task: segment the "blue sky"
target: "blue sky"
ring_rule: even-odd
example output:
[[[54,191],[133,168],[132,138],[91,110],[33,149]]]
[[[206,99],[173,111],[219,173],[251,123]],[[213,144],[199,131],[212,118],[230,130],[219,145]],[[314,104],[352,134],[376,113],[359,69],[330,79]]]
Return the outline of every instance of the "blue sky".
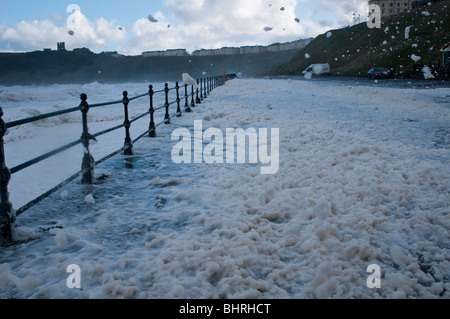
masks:
[[[38,1],[32,0],[0,0],[0,52],[19,52],[44,49],[43,47],[56,48],[56,42],[65,41],[69,49],[85,46],[90,48],[95,52],[115,50],[125,54],[138,54],[142,51],[171,49],[181,47],[190,51],[201,48],[260,44],[265,45],[275,42],[282,42],[317,36],[325,31],[352,23],[351,13],[356,11],[363,15],[367,0],[226,0],[138,0],[116,1],[71,0],[67,1],[55,0]],[[68,35],[68,18],[73,14],[66,11],[70,4],[77,4],[81,11],[83,22],[76,35]],[[147,19],[149,15],[154,16],[159,22],[153,23]],[[273,28],[270,32],[264,31],[265,27]],[[295,18],[300,19],[300,23],[295,22]]]
[[[23,20],[28,21],[50,19],[54,18],[58,15],[65,20],[70,15],[65,11],[70,4],[78,4],[82,12],[92,19],[100,17],[119,20],[123,24],[130,24],[139,18],[146,17],[151,12],[155,12],[162,7],[163,0],[153,0],[149,1],[141,0],[113,1],[75,0],[64,1],[58,0],[47,0],[43,1],[29,0],[0,0],[0,23],[5,23],[9,26],[12,26]]]

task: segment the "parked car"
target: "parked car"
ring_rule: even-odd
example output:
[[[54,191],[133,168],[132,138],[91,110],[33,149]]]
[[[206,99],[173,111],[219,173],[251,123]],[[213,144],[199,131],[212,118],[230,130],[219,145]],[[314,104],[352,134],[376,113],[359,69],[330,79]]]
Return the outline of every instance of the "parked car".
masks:
[[[373,67],[368,71],[368,75],[367,75],[369,79],[385,79],[390,77],[391,75],[389,71],[382,67]]]

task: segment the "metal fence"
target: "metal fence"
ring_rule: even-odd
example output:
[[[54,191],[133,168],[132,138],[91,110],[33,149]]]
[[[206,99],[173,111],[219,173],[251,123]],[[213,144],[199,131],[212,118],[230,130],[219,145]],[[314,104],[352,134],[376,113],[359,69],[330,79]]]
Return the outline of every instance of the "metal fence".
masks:
[[[0,244],[6,244],[12,242],[12,235],[11,228],[18,216],[23,213],[80,176],[82,184],[91,184],[94,180],[94,167],[114,156],[122,152],[126,155],[133,155],[133,144],[145,136],[156,137],[156,127],[171,122],[170,107],[176,104],[176,113],[171,115],[179,117],[182,113],[182,103],[185,112],[192,112],[192,108],[201,103],[210,93],[215,88],[222,85],[228,80],[235,78],[236,74],[228,74],[224,76],[209,77],[196,80],[197,86],[185,84],[181,86],[176,82],[174,87],[170,88],[167,82],[163,89],[155,91],[153,85],[149,86],[148,92],[132,97],[128,97],[128,92],[124,91],[120,100],[89,105],[87,101],[88,97],[84,93],[80,95],[81,102],[78,107],[71,108],[5,123],[3,119],[3,110],[0,106],[0,195],[1,199],[0,208]],[[45,119],[59,116],[77,111],[81,111],[82,127],[82,133],[80,138],[65,145],[20,164],[10,169],[6,166],[5,159],[4,142],[3,138],[8,129]],[[81,170],[53,188],[16,210],[15,211],[9,199],[8,184],[14,174],[79,144],[83,145],[83,157],[81,165]],[[93,134],[90,133],[87,116],[89,111],[93,109],[122,103],[124,112],[124,120],[121,124]],[[94,140],[98,137],[119,129],[125,128],[125,139],[124,146],[99,160],[95,161],[89,150],[89,140]],[[129,106],[131,101],[149,97],[149,110],[131,119],[129,117]],[[147,116],[149,117],[149,125],[147,130],[132,140],[130,130],[133,123]],[[155,123],[154,114],[160,110],[165,110],[164,120],[159,123]],[[156,94],[164,94],[164,104],[154,107]],[[169,102],[169,95],[170,91],[176,91],[176,99]]]

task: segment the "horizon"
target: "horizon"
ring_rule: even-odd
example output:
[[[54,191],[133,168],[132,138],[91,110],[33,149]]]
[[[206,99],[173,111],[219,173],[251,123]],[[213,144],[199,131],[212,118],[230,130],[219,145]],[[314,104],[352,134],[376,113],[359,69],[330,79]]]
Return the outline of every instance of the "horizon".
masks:
[[[246,47],[246,45],[241,45],[243,46],[229,47],[213,48],[209,49],[201,48],[197,50],[193,51],[189,51],[185,48],[171,48],[163,50],[147,51],[142,52],[138,54],[131,55],[121,54],[116,51],[109,51],[93,52],[89,47],[84,47],[74,48],[70,50],[66,49],[62,51],[69,52],[74,52],[75,50],[86,49],[94,54],[115,53],[125,56],[140,56],[144,53],[149,52],[162,52],[180,50],[186,50],[187,54],[191,57],[194,52],[205,50],[217,50],[225,48],[239,48]],[[51,48],[42,48],[37,50],[18,52],[8,52],[0,51],[0,54],[22,54],[38,52],[46,52],[46,50],[51,50],[51,52],[60,52],[60,50]],[[263,45],[257,44],[254,46],[261,47],[269,47],[278,44],[284,44],[293,42],[297,41],[308,40],[312,40],[306,44],[305,43],[305,47],[315,38],[311,37],[312,38],[303,38],[291,41],[283,42],[275,42],[268,45]]]
[[[105,5],[84,0],[76,1],[62,1],[50,0],[43,4],[27,0],[19,3],[9,0],[0,0],[0,9],[3,15],[0,21],[0,52],[7,53],[37,51],[45,48],[56,49],[57,42],[65,42],[67,50],[86,47],[96,53],[114,51],[124,55],[137,55],[147,51],[163,51],[184,48],[189,52],[227,47],[235,47],[261,45],[266,46],[275,43],[282,43],[315,37],[329,30],[349,26],[366,21],[368,0],[342,0],[337,7],[332,0],[258,0],[246,1],[230,0],[226,4],[218,0],[161,0],[155,1],[129,0],[124,7],[122,2],[114,1]],[[25,1],[27,10],[23,9]]]

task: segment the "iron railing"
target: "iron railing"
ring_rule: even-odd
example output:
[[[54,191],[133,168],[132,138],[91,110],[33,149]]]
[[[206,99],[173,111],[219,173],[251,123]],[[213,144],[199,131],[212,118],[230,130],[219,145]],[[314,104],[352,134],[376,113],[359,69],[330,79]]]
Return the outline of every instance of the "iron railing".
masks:
[[[215,88],[222,85],[228,80],[235,78],[235,73],[224,76],[209,77],[196,80],[197,86],[185,84],[181,87],[177,81],[171,89],[166,82],[164,89],[155,91],[152,84],[147,92],[130,98],[127,91],[123,92],[122,100],[93,104],[89,105],[87,101],[88,97],[83,93],[80,97],[81,101],[80,106],[4,123],[3,110],[0,106],[0,196],[1,200],[0,207],[0,244],[10,243],[12,239],[11,228],[17,217],[49,196],[81,176],[81,184],[91,184],[94,180],[94,167],[114,156],[122,152],[126,155],[133,155],[133,144],[145,136],[156,137],[156,127],[171,122],[170,107],[175,104],[178,106],[174,116],[180,117],[182,113],[182,100],[180,96],[180,91],[184,86],[184,112],[192,112],[192,108],[201,103],[210,93]],[[3,138],[8,129],[35,122],[41,120],[75,112],[81,111],[82,123],[82,133],[80,138],[65,145],[20,164],[10,169],[6,166]],[[14,174],[79,144],[83,145],[83,157],[80,171],[18,209],[14,210],[12,204],[9,199],[8,184]],[[122,124],[91,134],[89,130],[87,115],[91,109],[118,104],[123,104],[124,114],[124,120]],[[125,128],[125,141],[123,147],[96,161],[90,153],[89,146],[89,141],[121,128]],[[132,101],[144,98],[149,97],[150,106],[148,111],[133,118],[129,119],[129,105]],[[149,115],[149,128],[134,139],[131,138],[130,128],[132,123]],[[154,95],[164,92],[164,104],[157,107],[153,106],[155,102]],[[159,123],[155,124],[155,113],[161,109],[165,109],[164,120]],[[168,100],[170,91],[176,91],[176,98],[173,102]]]

